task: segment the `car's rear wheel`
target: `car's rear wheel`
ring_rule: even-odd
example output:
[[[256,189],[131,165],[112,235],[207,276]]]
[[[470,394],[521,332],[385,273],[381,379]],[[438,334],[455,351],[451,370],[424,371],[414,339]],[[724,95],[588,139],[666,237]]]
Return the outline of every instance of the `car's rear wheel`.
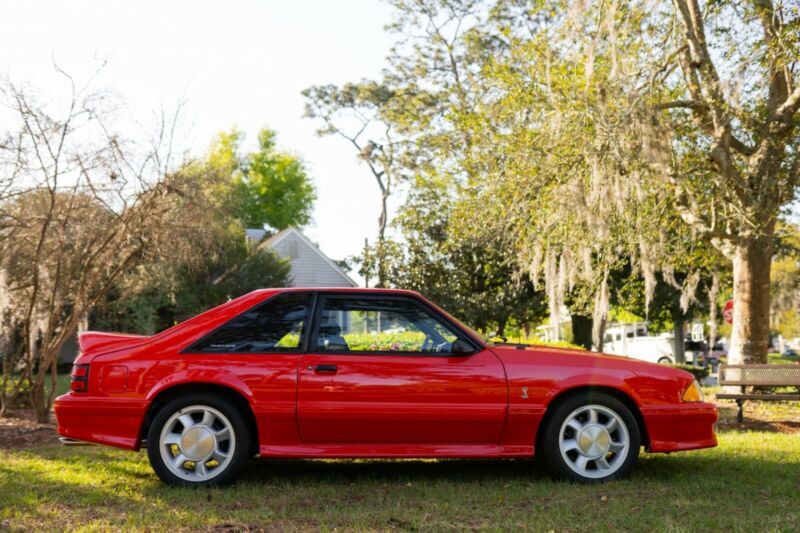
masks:
[[[213,394],[188,394],[175,399],[159,410],[148,431],[148,457],[155,472],[165,483],[186,486],[219,485],[233,481],[247,461],[250,444],[249,427],[233,405],[224,397]]]
[[[641,440],[638,425],[632,413],[622,402],[606,394],[595,393],[572,397],[559,404],[547,421],[542,445],[544,458],[549,469],[556,477],[586,483],[604,482],[622,477],[631,471],[637,461]]]

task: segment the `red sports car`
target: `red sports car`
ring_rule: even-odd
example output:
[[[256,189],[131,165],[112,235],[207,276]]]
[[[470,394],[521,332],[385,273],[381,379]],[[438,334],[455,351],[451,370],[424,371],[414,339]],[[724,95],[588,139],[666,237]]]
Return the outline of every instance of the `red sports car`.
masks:
[[[634,467],[642,445],[649,452],[674,452],[715,446],[716,408],[704,400],[700,387],[688,372],[624,358],[541,346],[493,345],[417,293],[394,289],[259,289],[150,337],[89,332],[80,335],[81,354],[73,367],[71,391],[55,400],[58,429],[64,443],[93,442],[134,450],[146,447],[153,469],[167,484],[208,485],[233,481],[253,455],[275,458],[391,457],[529,457],[540,453],[554,475],[583,482],[605,481],[625,475]]]

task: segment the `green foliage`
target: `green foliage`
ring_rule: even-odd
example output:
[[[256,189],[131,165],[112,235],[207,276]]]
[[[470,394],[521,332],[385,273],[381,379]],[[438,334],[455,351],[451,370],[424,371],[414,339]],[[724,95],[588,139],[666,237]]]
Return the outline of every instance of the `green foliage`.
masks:
[[[377,277],[376,269],[383,264],[387,286],[415,290],[423,294],[477,330],[487,333],[503,333],[510,321],[523,324],[540,319],[544,312],[543,294],[534,290],[527,276],[518,274],[511,254],[501,246],[487,245],[473,238],[460,234],[454,227],[454,207],[459,188],[451,177],[431,175],[425,178],[418,177],[394,223],[402,236],[402,241],[379,241],[373,248],[367,248],[361,258],[361,273],[368,279]],[[383,261],[377,260],[383,254]]]
[[[204,254],[191,262],[163,263],[154,264],[140,273],[136,279],[129,279],[133,286],[120,286],[92,316],[92,327],[105,330],[118,330],[143,334],[152,334],[233,298],[259,288],[287,286],[290,268],[287,262],[268,250],[253,249],[246,241],[243,228],[233,225],[217,234],[213,248],[206,249]]]
[[[256,247],[245,239],[245,228],[268,225],[278,229],[291,225],[301,226],[309,221],[315,194],[309,178],[300,160],[276,149],[274,132],[264,128],[260,133],[258,151],[244,155],[239,154],[243,135],[237,130],[219,133],[204,160],[185,165],[179,174],[181,187],[194,190],[201,200],[193,200],[204,209],[192,223],[191,235],[187,237],[194,245],[189,254],[161,257],[128,274],[110,293],[103,305],[93,311],[91,321],[94,328],[151,334],[232,298],[258,288],[287,286],[289,279],[289,264],[270,251]]]
[[[489,340],[496,343],[512,343],[527,344],[537,346],[560,348],[572,349],[576,350],[587,351],[585,347],[564,340],[554,341],[546,341],[538,338],[516,337],[508,338],[504,341],[502,337],[494,337]]]
[[[771,265],[771,282],[770,287],[772,326],[773,331],[790,339],[800,336],[800,289],[800,229],[797,225],[786,222],[780,222],[776,231],[776,256]]]
[[[343,337],[352,351],[419,351],[422,347],[425,340],[425,334],[421,332],[407,331],[403,332],[392,332],[352,333],[344,334]]]
[[[690,364],[671,364],[672,367],[689,372],[700,382],[710,374],[710,368],[697,366]]]
[[[30,380],[22,376],[13,376],[12,379],[0,381],[0,386],[4,399],[5,404],[8,408],[15,409],[29,409],[33,407],[31,400],[31,389]]]
[[[581,346],[565,341],[552,341],[534,340],[530,343],[536,346],[541,346],[561,348],[572,349],[576,350],[587,351],[585,347]]]
[[[309,223],[316,194],[303,162],[297,157],[277,149],[275,132],[264,127],[259,133],[257,150],[248,154],[240,155],[243,134],[237,130],[220,133],[210,148],[205,164],[208,170],[228,177],[215,189],[226,201],[226,211],[247,228],[260,228],[266,225],[279,230],[291,226],[301,227]]]

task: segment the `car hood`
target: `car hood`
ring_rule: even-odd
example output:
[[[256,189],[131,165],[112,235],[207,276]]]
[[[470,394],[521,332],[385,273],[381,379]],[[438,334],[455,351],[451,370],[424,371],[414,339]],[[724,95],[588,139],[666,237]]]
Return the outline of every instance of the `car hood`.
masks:
[[[570,367],[601,368],[624,370],[641,375],[647,375],[664,379],[678,379],[683,382],[690,382],[695,378],[691,373],[669,366],[643,361],[624,356],[593,352],[578,349],[564,348],[532,344],[534,345],[497,345],[491,348],[504,363],[514,363],[523,359],[527,361],[534,361],[538,359],[546,359],[551,362],[556,361]]]

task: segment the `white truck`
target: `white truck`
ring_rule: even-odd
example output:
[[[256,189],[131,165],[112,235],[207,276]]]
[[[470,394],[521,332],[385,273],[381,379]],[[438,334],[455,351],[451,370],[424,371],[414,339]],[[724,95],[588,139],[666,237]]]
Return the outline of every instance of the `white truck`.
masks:
[[[646,322],[625,324],[612,324],[606,330],[604,338],[603,351],[610,354],[621,355],[653,363],[670,364],[676,361],[674,350],[674,337],[672,333],[665,333],[655,336],[649,334]],[[687,342],[685,352],[685,362],[691,364],[703,364],[704,351],[702,342]]]

